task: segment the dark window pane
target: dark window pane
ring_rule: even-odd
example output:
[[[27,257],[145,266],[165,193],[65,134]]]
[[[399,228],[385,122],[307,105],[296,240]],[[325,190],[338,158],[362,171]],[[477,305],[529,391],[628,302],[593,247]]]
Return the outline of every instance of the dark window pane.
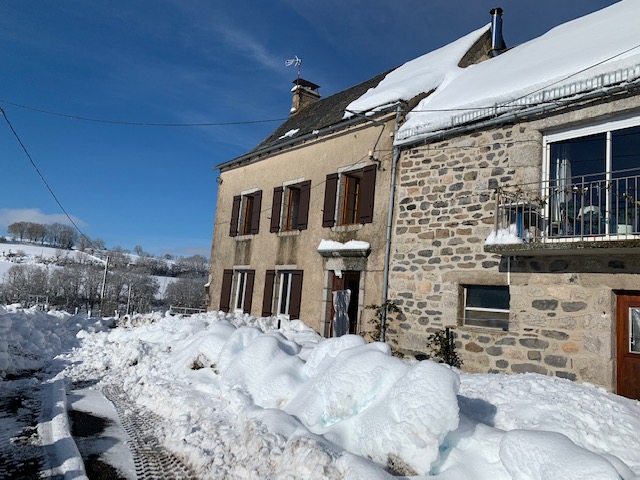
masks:
[[[509,310],[509,299],[510,299],[508,287],[498,286],[468,286],[467,290],[466,307],[487,308],[492,309]]]

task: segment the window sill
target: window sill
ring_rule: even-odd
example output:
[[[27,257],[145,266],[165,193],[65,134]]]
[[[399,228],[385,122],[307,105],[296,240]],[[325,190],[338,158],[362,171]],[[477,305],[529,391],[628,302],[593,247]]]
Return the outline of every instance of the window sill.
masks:
[[[364,224],[350,224],[348,225],[337,225],[332,227],[331,230],[334,232],[348,232],[361,230],[364,226]]]
[[[251,234],[247,235],[239,235],[234,237],[236,241],[245,241],[253,239],[257,235]]]
[[[277,236],[280,237],[296,236],[301,234],[300,233],[301,231],[296,229],[296,230],[281,231],[277,232]]]

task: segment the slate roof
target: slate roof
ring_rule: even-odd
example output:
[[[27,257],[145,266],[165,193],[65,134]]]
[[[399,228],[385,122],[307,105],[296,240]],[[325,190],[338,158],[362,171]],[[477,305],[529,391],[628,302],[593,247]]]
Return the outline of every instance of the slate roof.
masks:
[[[359,84],[320,100],[308,106],[289,118],[270,135],[253,149],[247,153],[230,161],[223,163],[217,167],[230,166],[239,161],[260,154],[289,143],[294,139],[332,126],[340,127],[339,123],[348,122],[343,118],[347,106],[370,89],[378,85],[392,69]],[[293,137],[283,137],[288,131],[299,130]],[[349,119],[352,123],[354,119]]]

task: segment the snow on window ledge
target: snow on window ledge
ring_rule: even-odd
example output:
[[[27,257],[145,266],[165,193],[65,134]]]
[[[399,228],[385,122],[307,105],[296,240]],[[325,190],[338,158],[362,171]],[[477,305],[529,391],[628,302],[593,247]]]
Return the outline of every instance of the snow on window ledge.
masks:
[[[369,255],[370,249],[370,245],[368,242],[353,240],[344,243],[322,239],[317,249],[319,254],[326,257],[351,257],[356,256],[360,257]]]
[[[522,244],[524,240],[517,235],[517,228],[516,224],[512,224],[507,228],[500,229],[496,232],[495,230],[491,232],[485,241],[485,245],[512,244]]]

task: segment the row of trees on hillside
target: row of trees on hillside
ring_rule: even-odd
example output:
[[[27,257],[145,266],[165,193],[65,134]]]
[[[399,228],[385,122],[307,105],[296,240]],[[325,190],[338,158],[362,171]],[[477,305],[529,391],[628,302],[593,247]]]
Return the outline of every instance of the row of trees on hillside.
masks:
[[[123,314],[129,312],[143,312],[175,306],[194,308],[205,308],[206,303],[205,286],[207,276],[202,274],[201,258],[182,261],[181,274],[167,285],[163,297],[159,295],[159,282],[152,273],[147,263],[138,261],[133,263],[128,255],[111,252],[109,258],[106,281],[104,283],[105,263],[86,260],[86,256],[66,257],[65,262],[61,264],[38,265],[34,264],[19,264],[11,267],[7,272],[0,287],[0,301],[7,303],[18,303],[29,304],[34,297],[47,298],[49,305],[72,312],[76,309],[85,309],[96,312],[102,306],[103,315],[113,315],[115,311]],[[104,285],[104,297],[100,298]]]
[[[75,228],[60,223],[46,224],[42,224],[34,222],[15,222],[7,226],[8,233],[21,242],[37,243],[65,249],[70,249],[76,246],[83,251],[91,245],[93,248],[104,249],[106,244],[100,239],[90,240],[79,235]]]

